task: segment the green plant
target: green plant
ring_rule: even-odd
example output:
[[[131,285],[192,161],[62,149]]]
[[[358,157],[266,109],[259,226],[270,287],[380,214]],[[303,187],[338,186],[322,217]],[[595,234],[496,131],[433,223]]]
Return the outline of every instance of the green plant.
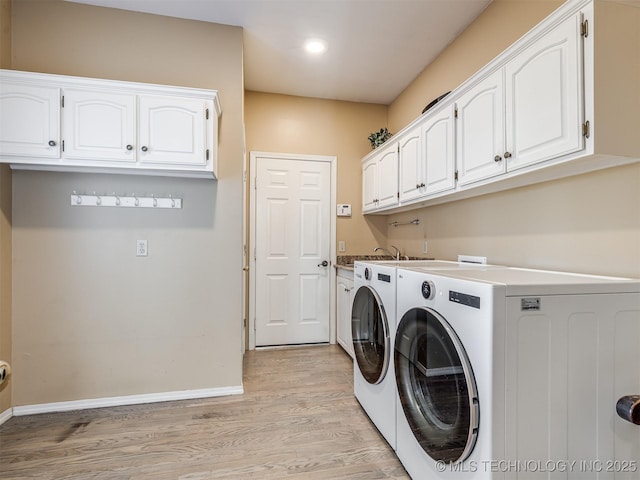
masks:
[[[374,149],[383,144],[386,140],[392,136],[392,135],[387,128],[381,128],[379,132],[374,132],[369,135],[368,139],[370,142],[373,149]]]

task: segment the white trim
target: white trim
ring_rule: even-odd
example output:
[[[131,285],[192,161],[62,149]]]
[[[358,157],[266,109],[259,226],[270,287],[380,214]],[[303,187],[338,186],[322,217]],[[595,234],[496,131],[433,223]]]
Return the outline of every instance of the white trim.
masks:
[[[184,400],[244,394],[244,390],[242,386],[216,388],[167,392],[150,394],[132,395],[60,402],[20,406],[13,407],[13,416],[19,416],[57,412],[118,406],[131,405],[180,400]]]
[[[255,229],[256,199],[255,181],[256,177],[256,163],[258,158],[275,159],[282,159],[330,162],[331,177],[330,182],[330,252],[331,266],[336,264],[336,220],[337,198],[337,156],[299,154],[289,154],[268,152],[250,151],[250,176],[247,183],[250,190],[249,221],[250,228],[249,251],[249,317],[248,321],[249,335],[249,350],[256,349],[255,328],[255,290],[256,284],[255,271],[256,267],[254,251],[256,243]],[[330,309],[329,313],[330,331],[329,343],[336,344],[336,268],[329,268],[330,280],[329,291],[330,297]]]
[[[11,419],[14,415],[13,410],[13,408],[8,408],[8,409],[1,413],[0,414],[0,425]]]

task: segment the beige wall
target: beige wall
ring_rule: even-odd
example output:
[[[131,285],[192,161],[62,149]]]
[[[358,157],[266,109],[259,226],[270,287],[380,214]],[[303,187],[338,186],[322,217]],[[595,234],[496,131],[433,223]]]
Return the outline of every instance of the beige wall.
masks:
[[[387,107],[379,105],[335,101],[253,92],[247,92],[245,98],[247,151],[328,155],[336,156],[338,168],[337,179],[337,203],[348,203],[352,205],[352,217],[337,217],[337,241],[344,240],[346,244],[346,252],[338,252],[338,255],[370,254],[375,246],[383,244],[387,220],[383,217],[364,217],[360,214],[362,209],[361,176],[361,158],[372,150],[367,138],[371,132],[376,131],[386,124]]]
[[[13,0],[13,69],[219,89],[223,108],[220,131],[219,181],[119,175],[13,172],[13,210],[14,406],[104,397],[241,385],[242,158],[243,154],[242,111],[242,32],[239,28],[108,9],[53,0]],[[84,191],[171,194],[184,198],[184,209],[177,211],[71,208],[69,200],[72,190]],[[150,256],[137,259],[134,254],[136,239],[148,239]]]
[[[12,319],[11,315],[12,255],[12,244],[11,223],[12,205],[11,201],[12,193],[11,172],[8,165],[0,165],[0,359],[11,362],[12,356]],[[11,0],[0,0],[0,68],[10,68],[11,64]],[[11,407],[11,399],[12,381],[11,377],[0,389],[0,414]]]
[[[394,101],[389,107],[389,130],[395,133],[419,116],[423,108],[432,100],[445,93],[454,89],[475,73],[543,19],[564,2],[560,0],[494,0],[477,19],[436,58]]]
[[[423,240],[428,240],[428,255],[444,259],[455,259],[459,253],[486,256],[494,263],[582,272],[640,277],[640,165],[616,168],[532,186],[450,203],[390,216],[389,222],[420,218],[420,226],[391,227],[387,231],[387,243],[404,247],[409,255],[422,254]],[[429,100],[458,85],[540,21],[562,2],[558,1],[544,1],[496,0],[402,93],[389,109],[389,125],[395,132],[415,118]]]

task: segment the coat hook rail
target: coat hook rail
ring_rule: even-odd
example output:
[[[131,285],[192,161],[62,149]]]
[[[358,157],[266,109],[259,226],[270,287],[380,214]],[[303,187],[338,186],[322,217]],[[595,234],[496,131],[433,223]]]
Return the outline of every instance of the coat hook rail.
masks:
[[[408,225],[412,224],[419,225],[420,223],[419,219],[414,219],[414,220],[403,222],[399,222],[395,221],[388,224],[388,225],[396,227],[404,225]]]
[[[94,193],[90,194],[78,194],[74,190],[71,196],[71,206],[78,206],[121,207],[144,208],[171,209],[182,209],[182,199],[171,196],[166,197],[154,196],[139,196],[134,193],[130,195],[117,195],[115,192],[110,195],[103,195]]]

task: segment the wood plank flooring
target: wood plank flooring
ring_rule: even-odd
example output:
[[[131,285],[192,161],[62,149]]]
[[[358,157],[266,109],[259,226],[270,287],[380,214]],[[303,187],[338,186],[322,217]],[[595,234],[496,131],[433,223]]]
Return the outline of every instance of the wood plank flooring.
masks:
[[[391,449],[370,422],[353,395],[352,362],[338,345],[246,352],[245,361],[244,395],[219,398],[97,409],[13,418],[0,427],[0,479],[126,480],[285,479],[297,480],[354,479],[409,479]]]

